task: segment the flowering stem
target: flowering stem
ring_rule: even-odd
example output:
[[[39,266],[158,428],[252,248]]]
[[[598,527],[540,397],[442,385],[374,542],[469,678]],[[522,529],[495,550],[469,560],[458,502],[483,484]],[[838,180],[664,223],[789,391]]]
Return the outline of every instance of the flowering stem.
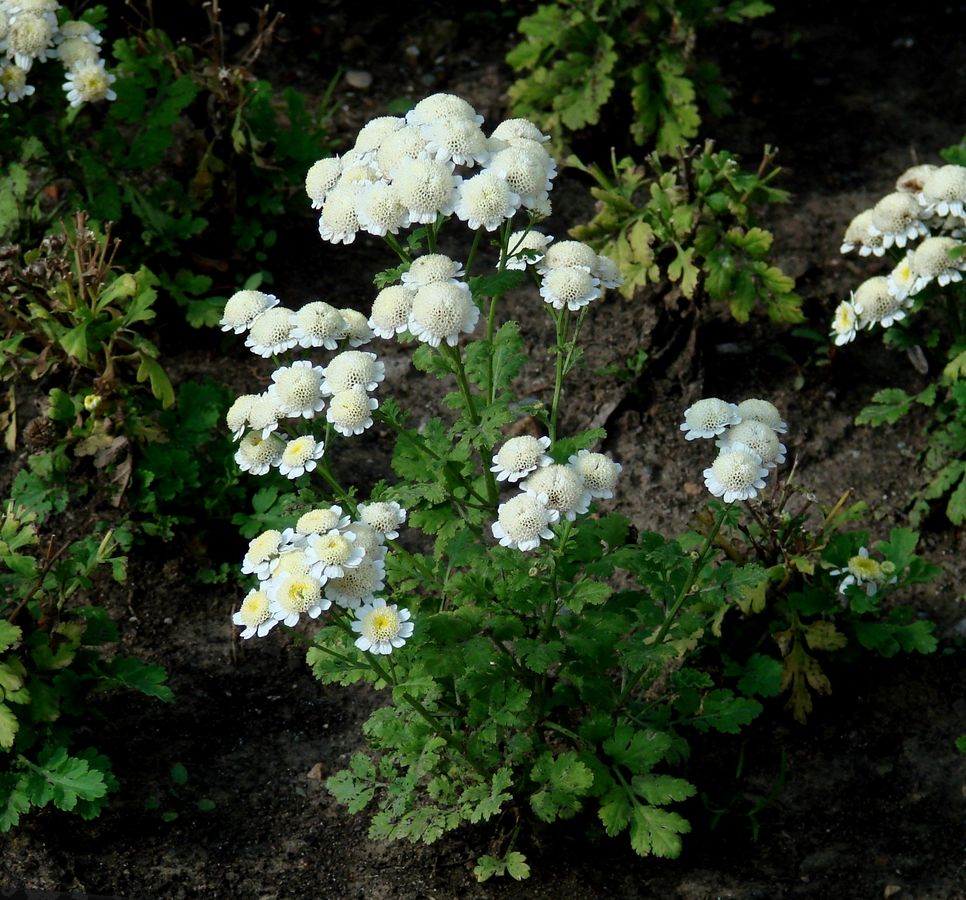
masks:
[[[565,362],[564,351],[568,320],[566,313],[562,310],[553,310],[556,327],[555,364],[555,371],[554,390],[549,423],[549,434],[552,444],[556,439],[557,424],[559,412],[559,405],[565,369]]]
[[[477,229],[475,233],[471,248],[465,268],[465,278],[468,282],[471,274],[472,268],[475,258],[483,233],[482,229]]]
[[[436,735],[444,740],[451,750],[463,757],[484,781],[489,781],[490,775],[479,763],[475,761],[451,734],[440,727],[435,717],[415,698],[405,692],[400,695],[427,723]]]
[[[399,242],[393,234],[388,232],[384,235],[384,239],[389,246],[394,250],[402,263],[411,263],[411,258],[407,251],[401,246]]]
[[[701,550],[693,560],[688,576],[678,593],[660,628],[651,645],[655,647],[663,643],[679,613],[698,576],[708,559],[719,531],[727,515],[727,509],[723,508],[706,537]],[[648,668],[646,663],[634,675],[621,691],[615,712],[621,708],[642,679]]]

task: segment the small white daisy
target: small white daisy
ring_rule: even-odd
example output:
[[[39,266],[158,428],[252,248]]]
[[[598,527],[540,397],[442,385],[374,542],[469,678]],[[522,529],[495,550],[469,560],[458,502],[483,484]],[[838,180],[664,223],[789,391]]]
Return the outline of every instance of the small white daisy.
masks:
[[[241,290],[233,294],[226,303],[220,323],[221,330],[227,332],[232,330],[236,334],[240,334],[247,330],[261,313],[278,305],[279,301],[277,297],[255,290]]]
[[[549,509],[557,511],[562,519],[574,521],[577,516],[587,512],[592,498],[592,493],[585,484],[583,477],[576,468],[568,465],[554,463],[550,465],[539,468],[534,472],[521,484],[521,488],[531,497],[544,498]]]
[[[232,620],[235,625],[242,626],[243,630],[240,634],[241,639],[248,639],[254,636],[264,637],[279,621],[271,615],[269,598],[265,592],[254,588],[244,598],[238,611],[233,614]]]
[[[338,392],[360,387],[367,391],[375,390],[385,377],[385,368],[383,362],[378,361],[375,353],[353,350],[349,350],[335,355],[323,371],[324,379],[321,384],[321,390],[327,395],[332,395]]]
[[[334,529],[324,534],[312,534],[307,537],[306,555],[312,566],[311,573],[323,583],[330,578],[344,577],[346,570],[358,567],[364,558],[365,553],[364,548],[356,544],[354,532]]]
[[[723,433],[725,429],[741,421],[741,417],[735,404],[716,398],[706,398],[698,401],[684,412],[685,420],[680,426],[680,430],[685,431],[685,439],[690,441],[699,438],[707,439],[716,437]]]
[[[285,352],[296,345],[297,339],[294,335],[295,313],[286,307],[276,306],[261,313],[251,322],[245,345],[255,354],[265,358]]]
[[[292,338],[302,347],[306,349],[320,347],[330,350],[337,349],[339,340],[345,335],[347,328],[345,319],[339,311],[329,304],[322,301],[314,301],[304,305],[294,315],[294,322],[292,330]]]
[[[549,508],[546,496],[535,496],[525,493],[520,493],[498,507],[498,521],[491,524],[491,532],[502,546],[515,548],[525,552],[537,548],[542,540],[550,540],[555,536],[550,526],[559,521],[559,511]]]
[[[324,445],[322,441],[317,441],[310,435],[304,435],[288,442],[283,452],[278,465],[281,474],[291,479],[299,477],[307,472],[313,472],[317,465],[317,461],[324,455]]]
[[[600,297],[600,281],[587,269],[580,267],[545,268],[541,282],[539,293],[544,300],[556,309],[561,310],[565,308],[575,311]]]
[[[854,340],[860,327],[861,308],[854,304],[854,294],[853,299],[848,301],[842,301],[836,308],[833,318],[831,334],[834,338],[835,346],[842,346]]]
[[[389,655],[395,649],[401,648],[414,631],[414,624],[410,619],[411,614],[408,609],[398,609],[397,605],[387,605],[384,599],[378,598],[356,610],[356,618],[351,625],[353,631],[360,633],[360,637],[355,641],[355,646],[362,651],[380,655]]]
[[[363,522],[382,535],[387,539],[393,540],[399,537],[398,527],[406,521],[407,513],[397,501],[382,501],[359,504],[358,509],[358,514]]]
[[[583,477],[585,487],[590,491],[592,497],[602,499],[609,499],[613,497],[618,477],[622,470],[622,466],[604,454],[583,449],[576,454],[569,457],[568,463]]]
[[[479,320],[480,312],[473,299],[466,283],[439,282],[420,287],[416,292],[407,326],[410,333],[419,340],[437,348],[443,340],[450,346],[456,346],[460,333],[473,333]]]
[[[310,575],[298,576],[286,572],[275,577],[264,587],[270,599],[272,615],[278,620],[291,627],[297,624],[301,615],[305,614],[314,619],[331,606],[331,602],[322,594],[322,581]]]
[[[522,435],[509,439],[493,456],[490,471],[496,473],[497,481],[507,481],[511,483],[518,481],[539,467],[552,465],[553,460],[546,452],[552,442],[547,435],[539,438],[529,435]]]
[[[725,503],[731,503],[737,500],[748,500],[757,497],[758,491],[764,489],[768,470],[762,464],[761,458],[754,450],[740,443],[732,443],[727,450],[722,450],[710,468],[704,469],[705,484],[712,495],[722,498]]]
[[[363,388],[357,387],[337,392],[331,398],[326,414],[327,421],[331,423],[335,430],[344,436],[349,437],[362,433],[373,424],[372,411],[378,408],[378,400],[369,396]]]
[[[267,474],[271,467],[277,465],[285,448],[285,442],[275,434],[269,434],[267,438],[263,438],[261,433],[253,431],[245,435],[241,440],[234,458],[240,469],[253,475],[262,475]]]
[[[390,286],[381,290],[375,299],[368,322],[374,333],[382,338],[389,339],[406,330],[416,290],[404,284]]]
[[[385,564],[381,556],[371,558],[367,555],[357,567],[345,570],[343,576],[329,579],[325,586],[326,597],[334,604],[346,609],[357,609],[360,605],[371,602],[376,592],[383,589],[385,581]]]

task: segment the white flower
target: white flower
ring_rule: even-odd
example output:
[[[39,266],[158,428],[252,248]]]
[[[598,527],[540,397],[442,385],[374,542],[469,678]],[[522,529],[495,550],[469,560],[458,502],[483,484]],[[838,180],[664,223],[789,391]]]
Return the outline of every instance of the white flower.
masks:
[[[541,540],[551,540],[554,535],[550,526],[559,520],[559,512],[548,507],[546,496],[538,497],[525,493],[520,493],[498,507],[498,521],[491,525],[492,535],[497,538],[502,546],[516,548],[524,552],[538,547]]]
[[[314,619],[331,606],[331,602],[322,594],[322,581],[310,575],[298,576],[286,572],[273,578],[265,587],[270,599],[272,615],[278,620],[291,627],[297,624],[301,615],[305,614]]]
[[[490,155],[486,138],[478,124],[470,118],[448,116],[420,125],[421,132],[426,141],[426,150],[429,155],[440,161],[451,161],[457,165],[473,166],[486,163]]]
[[[332,396],[326,413],[326,417],[336,431],[347,437],[360,434],[373,425],[372,411],[378,408],[378,401],[374,398],[369,397],[363,388],[359,387],[337,392]]]
[[[491,135],[491,142],[511,145],[518,140],[535,141],[539,143],[547,143],[551,136],[543,134],[533,122],[524,118],[512,118],[501,122],[494,130]]]
[[[383,180],[378,180],[364,187],[357,197],[357,215],[359,224],[367,233],[377,236],[384,236],[388,233],[395,234],[410,224],[408,211],[402,202],[395,186]]]
[[[897,300],[902,301],[915,294],[916,276],[912,265],[913,253],[908,251],[906,255],[887,276],[887,287],[889,291]]]
[[[355,641],[355,646],[362,651],[380,655],[389,655],[394,648],[401,648],[413,633],[414,625],[410,620],[410,613],[408,609],[398,609],[397,605],[387,605],[384,599],[378,598],[356,610],[356,618],[351,625],[353,631],[360,633],[360,637]]]
[[[897,179],[895,185],[896,192],[904,192],[916,195],[922,191],[925,180],[934,172],[938,170],[938,166],[930,164],[919,164],[911,167],[904,171]]]
[[[275,395],[269,392],[256,396],[248,410],[247,421],[253,432],[259,434],[262,439],[266,438],[277,429],[279,418],[283,416],[283,411]]]
[[[867,596],[871,597],[875,595],[880,584],[884,579],[883,567],[878,561],[871,559],[867,548],[861,547],[857,555],[850,558],[846,568],[832,570],[830,574],[834,576],[846,575],[839,586],[839,593],[844,594],[847,588],[852,585],[862,588]]]
[[[542,273],[555,268],[582,268],[591,273],[596,268],[598,261],[598,256],[590,246],[582,242],[568,240],[557,242],[547,249],[544,259],[537,270]]]
[[[243,437],[234,458],[240,469],[254,475],[265,475],[273,465],[277,465],[285,448],[285,442],[275,434],[270,434],[265,438],[258,432],[252,431]]]
[[[321,209],[328,194],[338,182],[342,171],[342,162],[339,157],[328,157],[316,161],[307,172],[305,180],[305,191],[310,200],[313,209]]]
[[[751,420],[762,422],[780,434],[786,433],[788,429],[787,423],[783,420],[780,411],[769,401],[756,398],[749,398],[737,405],[737,412],[742,421]]]
[[[878,256],[883,256],[885,252],[882,236],[877,230],[874,234],[870,229],[873,222],[873,210],[865,210],[854,217],[847,228],[839,251],[846,254],[857,247],[860,256],[867,256],[871,254]]]
[[[83,64],[97,63],[100,57],[97,46],[93,42],[81,37],[74,37],[66,40],[57,46],[57,56],[65,69],[72,70]]]
[[[241,638],[248,639],[256,635],[263,638],[278,622],[271,614],[269,598],[265,592],[257,589],[252,589],[244,599],[238,611],[233,614],[232,620],[235,625],[242,626],[244,630],[239,634]]]
[[[428,152],[426,148],[426,141],[418,127],[404,127],[387,136],[381,143],[375,154],[374,160],[377,167],[383,177],[388,177],[403,159],[424,159],[428,157]]]
[[[925,207],[924,211],[926,215],[935,214],[944,217],[951,215],[962,217],[966,216],[964,209],[966,202],[966,167],[958,165],[944,165],[928,175],[924,181],[921,193],[918,196],[919,201]]]
[[[345,182],[341,181],[328,193],[323,203],[319,220],[319,232],[322,239],[334,244],[351,244],[361,227],[357,212],[358,198],[366,186],[358,182]]]
[[[715,442],[721,450],[726,450],[737,444],[744,445],[757,453],[766,468],[774,468],[786,461],[786,448],[779,440],[777,432],[765,423],[749,418],[731,427]]]
[[[240,334],[247,330],[261,313],[278,305],[279,301],[277,297],[255,290],[241,290],[233,294],[226,303],[220,323],[222,332],[232,331],[236,334]]]
[[[354,521],[347,527],[356,535],[356,544],[364,549],[365,555],[365,560],[381,560],[385,558],[388,550],[384,540],[390,535],[384,535],[363,521]],[[394,539],[396,535],[389,539]],[[405,519],[405,510],[403,513]]]
[[[890,292],[888,279],[883,276],[876,276],[863,282],[854,293],[854,304],[861,309],[860,316],[860,327],[870,328],[877,323],[884,327],[888,327],[905,317],[904,302],[896,297]]]
[[[881,236],[883,247],[888,248],[894,245],[902,249],[909,240],[914,240],[918,237],[928,235],[928,229],[920,219],[922,211],[918,202],[909,193],[895,192],[881,199],[873,208],[871,220],[868,228],[870,235]]]
[[[557,175],[555,162],[540,143],[521,141],[500,151],[490,159],[487,169],[502,175],[507,181],[512,191],[520,196],[522,206],[529,209],[540,204],[548,198],[548,193],[552,187],[552,179]]]
[[[324,450],[324,445],[322,441],[316,441],[311,435],[304,435],[288,442],[279,462],[279,472],[292,480],[308,472],[312,472],[317,466],[317,460],[323,456]]]
[[[7,56],[19,67],[25,71],[29,71],[34,61],[42,62],[55,55],[52,45],[56,22],[52,24],[46,16],[32,13],[23,13],[10,18],[4,43]]]
[[[301,578],[311,574],[311,562],[302,546],[289,541],[282,549],[274,566],[271,573],[274,578],[286,574]],[[282,536],[284,541],[287,537],[293,537],[290,529],[286,529]]]
[[[278,531],[273,529],[263,532],[249,542],[249,547],[244,557],[241,570],[242,574],[253,574],[262,581],[268,578],[276,566],[283,547],[283,535]]]
[[[286,367],[279,368],[272,375],[272,383],[267,392],[276,399],[281,415],[311,419],[324,408],[324,399],[322,394],[325,371],[319,366],[313,366],[309,360],[299,360]]]
[[[337,354],[324,370],[324,380],[320,388],[325,394],[330,395],[353,388],[360,387],[367,391],[375,390],[385,377],[384,363],[378,361],[375,353],[352,350]]]
[[[931,237],[924,240],[916,249],[912,255],[911,268],[915,278],[913,293],[917,293],[934,280],[941,286],[945,286],[952,282],[962,281],[962,270],[966,268],[966,259],[963,254],[963,243],[948,237]],[[954,251],[958,252],[958,256],[949,255]]]
[[[114,101],[118,95],[110,87],[116,80],[116,76],[106,71],[103,59],[95,62],[81,62],[74,68],[67,71],[67,79],[63,84],[70,106],[78,107],[87,102]]]
[[[578,516],[587,512],[593,495],[585,484],[582,476],[575,467],[555,463],[547,466],[539,468],[522,483],[521,488],[530,496],[544,499],[549,508],[558,512],[562,518],[572,521]]]
[[[401,275],[402,284],[413,289],[432,284],[448,282],[458,283],[457,279],[464,274],[462,264],[443,254],[427,254],[414,259],[408,270]]]
[[[836,346],[842,346],[854,340],[860,325],[861,308],[857,307],[855,303],[850,300],[839,303],[834,313],[831,333],[834,337]]]
[[[244,344],[255,354],[265,358],[287,351],[296,345],[297,339],[294,334],[296,314],[286,307],[277,306],[260,313],[251,324]]]
[[[382,289],[376,297],[372,307],[372,311],[368,323],[374,333],[383,338],[389,339],[407,329],[411,311],[415,290],[406,285],[394,285]]]
[[[453,211],[457,196],[456,187],[459,179],[453,173],[453,163],[438,161],[434,159],[414,159],[405,157],[396,164],[391,173],[392,181],[403,207],[408,211],[410,223],[432,224],[439,214],[448,215]]]
[[[357,154],[364,155],[370,153],[374,153],[389,136],[405,127],[406,123],[404,118],[392,116],[382,116],[373,119],[366,123],[357,135],[353,150]]]
[[[329,579],[325,587],[326,596],[332,603],[347,609],[357,609],[361,604],[369,602],[373,598],[375,593],[384,587],[385,571],[385,563],[381,557],[371,557],[366,556],[356,568],[346,569],[343,576]]]
[[[551,465],[554,461],[545,451],[549,448],[551,441],[547,436],[537,438],[530,435],[522,435],[508,440],[493,457],[490,471],[496,473],[498,481],[516,482],[539,467]]]
[[[240,440],[249,422],[249,415],[253,405],[260,395],[246,394],[237,398],[226,413],[226,423],[235,441]]]
[[[389,540],[398,538],[398,527],[406,521],[407,512],[395,501],[385,501],[359,504],[358,509],[358,514],[364,523]]]
[[[474,303],[468,286],[464,283],[445,282],[427,285],[419,288],[414,298],[407,328],[419,340],[437,348],[444,339],[449,346],[456,346],[460,333],[472,333],[478,322],[480,314],[479,309]]]
[[[619,475],[622,470],[622,466],[604,454],[593,452],[584,449],[569,457],[568,463],[583,477],[585,487],[589,490],[593,498],[609,499],[615,496],[613,492]]]
[[[312,534],[307,537],[306,555],[311,565],[312,574],[323,583],[330,578],[343,577],[347,570],[358,567],[364,558],[365,553],[364,548],[356,544],[354,532],[334,529],[324,534]]]
[[[764,479],[769,471],[762,464],[761,458],[754,450],[740,443],[732,443],[727,450],[722,450],[710,468],[704,470],[705,485],[714,496],[721,497],[726,504],[738,500],[748,500],[756,497],[758,490],[764,489],[765,485]]]
[[[316,508],[304,514],[298,519],[295,530],[299,535],[308,536],[314,534],[324,534],[334,530],[341,530],[349,525],[350,519],[349,515],[344,515],[341,507],[336,504],[327,508]]]
[[[685,420],[680,426],[680,430],[685,431],[685,440],[693,440],[699,438],[711,438],[719,436],[727,428],[738,423],[742,418],[735,404],[716,398],[706,398],[698,401],[684,412]]]
[[[545,268],[539,292],[545,301],[558,310],[567,309],[575,311],[588,304],[600,296],[600,281],[587,270],[581,267]]]
[[[600,280],[600,284],[602,288],[609,289],[619,288],[624,282],[624,278],[616,262],[607,256],[598,255],[595,264],[591,269],[591,273]]]
[[[406,122],[411,125],[421,125],[430,124],[437,120],[447,118],[456,118],[472,122],[478,125],[482,125],[483,119],[467,101],[455,95],[447,93],[437,93],[420,100],[406,115]]]
[[[304,305],[294,315],[294,326],[292,330],[292,336],[299,345],[304,348],[323,347],[329,350],[335,350],[338,346],[337,341],[345,336],[347,328],[344,316],[336,309],[329,304],[322,301],[314,301]]]
[[[489,231],[494,231],[502,225],[504,221],[511,218],[520,207],[520,196],[511,190],[505,178],[489,170],[484,170],[471,178],[460,183],[458,190],[458,200],[455,206],[455,214],[461,221],[465,221],[470,229],[477,230],[482,227]]]
[[[18,102],[25,97],[34,94],[35,86],[27,84],[27,70],[15,64],[0,63],[0,99],[5,99],[9,102],[14,103]]]
[[[535,230],[515,231],[510,237],[508,244],[508,256],[505,266],[508,269],[524,270],[528,265],[535,265],[542,260],[553,238]]]
[[[344,335],[350,347],[357,348],[371,342],[374,334],[368,323],[367,317],[357,310],[350,308],[344,308],[339,310],[348,329]]]
[[[73,40],[82,40],[96,47],[102,43],[102,36],[98,30],[88,22],[77,20],[69,20],[62,23],[54,36],[54,40],[58,47],[62,47],[63,43]],[[48,5],[53,13],[59,7],[59,3],[52,1]]]

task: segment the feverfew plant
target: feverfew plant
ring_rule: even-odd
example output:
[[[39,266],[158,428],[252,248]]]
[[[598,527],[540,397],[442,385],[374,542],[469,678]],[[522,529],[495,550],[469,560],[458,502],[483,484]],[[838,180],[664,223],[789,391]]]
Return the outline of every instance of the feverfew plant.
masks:
[[[63,66],[65,79],[63,86],[69,106],[75,108],[84,104],[115,100],[117,96],[112,87],[117,77],[108,71],[100,55],[101,35],[96,26],[86,21],[71,19],[67,10],[54,0],[0,0],[0,101],[16,103],[35,93],[35,86],[28,82],[32,68],[56,59]]]
[[[963,238],[966,233],[966,153],[953,147],[944,154],[952,161],[946,165],[919,164],[898,176],[894,191],[854,218],[847,228],[840,250],[886,263],[881,273],[864,280],[835,310],[831,331],[835,345],[842,347],[854,341],[860,332],[882,329],[885,344],[906,351],[912,364],[922,376],[942,367],[929,384],[912,393],[894,387],[878,391],[856,420],[859,424],[881,425],[898,421],[918,404],[934,409],[922,462],[926,477],[914,494],[913,521],[918,523],[928,511],[930,501],[947,497],[945,512],[951,523],[959,525],[966,519],[966,444],[962,437],[966,413],[966,322],[963,317],[966,289],[962,280],[966,267]]]
[[[227,304],[222,327],[243,334],[254,353],[275,359],[277,370],[261,395],[242,396],[227,416],[241,467],[256,475],[283,468],[291,443],[306,440],[316,468],[288,472],[296,484],[319,483],[325,495],[306,488],[290,501],[288,518],[252,536],[241,570],[253,584],[233,619],[246,640],[316,623],[307,660],[325,683],[368,682],[391,691],[391,704],[374,712],[364,727],[371,753],[355,753],[347,769],[329,778],[328,787],[352,812],[374,807],[370,836],[432,843],[448,830],[507,814],[511,824],[479,860],[475,875],[525,878],[530,870],[516,843],[528,821],[554,822],[590,808],[612,837],[626,831],[639,855],[676,856],[690,824],[671,807],[696,793],[683,768],[693,730],[733,732],[759,714],[766,691],[756,679],[707,674],[690,657],[697,642],[769,577],[758,560],[716,558],[730,506],[681,542],[634,530],[625,518],[599,510],[599,503],[620,494],[621,464],[594,448],[605,436],[602,429],[565,434],[560,427],[567,377],[579,363],[578,334],[605,289],[620,286],[618,266],[579,241],[553,241],[536,228],[548,211],[555,165],[533,123],[512,119],[486,134],[480,115],[463,99],[439,93],[422,101],[405,117],[381,117],[366,125],[347,154],[315,163],[305,182],[323,241],[346,244],[364,230],[383,238],[400,264],[375,276],[371,315],[365,325],[318,298],[294,311],[268,295],[236,295]],[[785,427],[773,405],[753,400],[687,414],[695,435],[721,439],[721,456],[741,454],[753,463],[745,475],[721,468],[715,484],[750,503],[786,451],[774,434]],[[517,397],[513,384],[527,358],[518,323],[502,318],[509,292],[530,285],[513,302],[536,302],[554,325],[553,385],[543,402]],[[378,337],[411,349],[414,367],[440,381],[444,414],[421,417],[413,422],[396,401],[383,364],[367,347]],[[393,482],[379,481],[365,497],[336,477],[332,457],[375,426],[394,435]],[[443,241],[465,225],[474,233],[468,254],[455,254]],[[838,609],[837,581],[829,601]]]

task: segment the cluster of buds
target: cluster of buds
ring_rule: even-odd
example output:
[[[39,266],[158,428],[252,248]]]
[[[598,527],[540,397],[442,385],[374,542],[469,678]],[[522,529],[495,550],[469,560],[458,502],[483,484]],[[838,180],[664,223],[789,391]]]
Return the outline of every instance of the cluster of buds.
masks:
[[[228,299],[221,322],[223,331],[247,332],[246,344],[256,355],[273,358],[298,348],[305,350],[321,347],[332,351],[344,346],[324,367],[302,358],[277,368],[265,392],[240,396],[226,413],[227,424],[239,446],[235,459],[241,469],[260,476],[274,467],[292,480],[315,469],[325,450],[325,439],[314,433],[296,433],[293,423],[288,423],[287,438],[279,432],[284,420],[308,422],[325,413],[326,428],[347,436],[358,435],[373,424],[372,414],[379,402],[370,394],[384,378],[384,367],[374,353],[352,349],[368,343],[374,335],[363,314],[351,309],[339,310],[320,300],[305,304],[297,311],[281,306],[275,296],[255,290],[241,290]]]
[[[835,310],[831,332],[838,346],[851,342],[859,330],[880,326],[887,327],[904,318],[916,295],[933,282],[942,287],[962,280],[966,265],[962,239],[966,233],[966,167],[955,165],[918,165],[904,172],[896,182],[896,190],[854,218],[847,228],[841,248],[843,254],[855,250],[862,256],[883,256],[892,248],[906,251],[888,275],[869,278],[854,291],[849,300],[841,302]]]
[[[562,520],[572,521],[589,510],[592,499],[611,499],[622,466],[603,454],[582,450],[570,457],[567,464],[556,464],[548,453],[551,443],[550,438],[525,435],[509,439],[494,455],[491,468],[498,480],[519,484],[520,492],[499,506],[497,521],[491,525],[492,534],[504,546],[526,551],[534,549],[544,540],[553,539],[552,526]]]
[[[313,620],[330,608],[355,613],[350,627],[361,636],[355,642],[358,649],[382,655],[402,646],[414,631],[408,610],[398,608],[375,595],[384,588],[386,541],[398,537],[398,528],[406,520],[406,512],[396,502],[374,502],[359,505],[355,522],[338,506],[313,509],[303,514],[292,529],[265,531],[251,541],[240,571],[257,577],[259,586],[249,591],[232,621],[243,629],[240,637],[265,636],[279,621],[290,627],[296,626],[304,615]]]
[[[493,231],[522,208],[539,217],[550,215],[549,192],[557,172],[555,162],[543,146],[549,137],[524,118],[503,121],[487,138],[481,127],[483,119],[468,102],[454,95],[439,93],[421,100],[405,117],[386,116],[372,120],[360,130],[353,148],[342,156],[318,160],[307,173],[305,188],[313,207],[320,210],[319,229],[322,238],[333,243],[351,243],[360,231],[379,236],[393,235],[412,225],[436,223],[437,216],[454,214],[471,228]]]
[[[759,491],[765,489],[765,480],[772,469],[785,462],[786,449],[778,436],[787,432],[787,426],[777,408],[769,401],[751,398],[737,404],[716,398],[704,398],[685,410],[685,421],[680,426],[687,440],[714,439],[719,452],[713,464],[704,471],[705,485],[713,496],[722,498],[725,503],[756,498]]]
[[[62,7],[54,0],[0,0],[0,99],[15,103],[35,92],[35,87],[27,82],[33,64],[56,58],[64,66],[66,77],[63,87],[71,107],[117,98],[111,86],[116,79],[106,68],[98,50],[103,38],[95,27],[84,21],[68,20],[58,14]]]

